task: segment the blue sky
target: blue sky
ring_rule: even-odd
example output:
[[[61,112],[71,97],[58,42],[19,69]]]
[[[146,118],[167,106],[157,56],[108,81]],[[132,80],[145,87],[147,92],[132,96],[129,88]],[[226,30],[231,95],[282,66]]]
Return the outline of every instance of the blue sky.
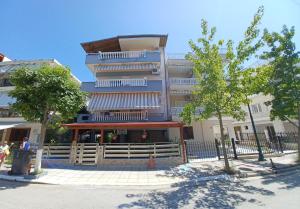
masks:
[[[35,0],[12,0],[0,2],[0,18],[1,22],[0,37],[0,52],[5,54],[12,59],[38,59],[55,58],[61,63],[70,67],[72,71],[80,80],[85,81],[93,80],[92,74],[88,70],[84,63],[86,55],[80,45],[81,42],[91,41],[118,35],[157,33],[162,34],[169,34],[166,53],[186,53],[189,49],[187,42],[191,39],[195,40],[200,35],[200,22],[202,18],[206,19],[210,26],[217,26],[217,38],[231,39],[236,42],[241,40],[244,31],[249,24],[255,12],[260,5],[265,5],[265,14],[262,22],[261,29],[266,27],[271,31],[280,31],[283,24],[296,27],[296,35],[295,40],[299,50],[300,40],[300,0],[184,0],[180,1],[172,0],[111,0],[107,1],[95,0],[51,0],[47,1]]]

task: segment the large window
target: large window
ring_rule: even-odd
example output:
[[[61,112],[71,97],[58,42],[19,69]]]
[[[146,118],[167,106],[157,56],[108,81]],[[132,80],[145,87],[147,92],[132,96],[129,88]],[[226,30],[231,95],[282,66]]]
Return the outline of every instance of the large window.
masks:
[[[8,78],[4,78],[0,79],[0,87],[12,86],[12,85]]]

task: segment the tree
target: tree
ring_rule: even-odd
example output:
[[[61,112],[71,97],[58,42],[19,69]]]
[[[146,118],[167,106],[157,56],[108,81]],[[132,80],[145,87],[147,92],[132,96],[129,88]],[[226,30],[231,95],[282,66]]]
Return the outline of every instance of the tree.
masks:
[[[271,115],[271,119],[278,118],[285,121],[289,121],[292,125],[298,128],[298,148],[299,154],[300,152],[300,68],[299,63],[300,61],[299,56],[300,52],[296,50],[295,44],[292,40],[295,34],[295,27],[288,28],[284,24],[281,34],[276,32],[270,33],[266,29],[264,32],[264,40],[270,50],[263,53],[262,58],[269,60],[268,65],[271,67],[270,78],[268,85],[268,88],[265,88],[265,93],[273,96],[273,99],[268,103],[272,106]],[[298,124],[294,121],[298,119]],[[300,154],[299,155],[300,160]]]
[[[202,20],[201,26],[202,30],[202,36],[197,41],[199,46],[192,41],[188,41],[192,52],[187,55],[186,58],[194,63],[193,71],[198,83],[194,86],[192,101],[186,105],[182,114],[183,120],[189,123],[193,120],[197,120],[206,119],[214,115],[217,116],[220,126],[222,149],[224,155],[225,169],[227,172],[231,172],[226,151],[223,121],[223,115],[230,116],[238,120],[244,119],[245,113],[241,108],[241,104],[246,104],[248,101],[247,96],[243,90],[242,85],[242,73],[243,65],[262,45],[261,40],[255,41],[258,38],[259,32],[258,26],[261,20],[263,13],[263,7],[260,7],[254,17],[250,25],[247,29],[244,35],[244,39],[238,43],[235,51],[233,48],[233,41],[229,39],[226,43],[226,52],[225,57],[220,51],[224,44],[223,40],[216,41],[215,43],[214,38],[216,31],[215,27],[209,29],[206,21]],[[199,115],[195,114],[198,107],[200,107],[204,110]]]
[[[12,73],[10,80],[15,87],[15,89],[10,92],[10,96],[14,97],[17,101],[12,106],[13,109],[20,114],[27,120],[41,123],[41,129],[40,136],[38,140],[38,147],[35,172],[40,172],[43,147],[47,126],[52,123],[57,123],[58,119],[61,121],[72,118],[84,104],[85,98],[84,93],[80,91],[80,86],[72,77],[69,69],[62,66],[56,66],[44,65],[39,68],[34,70],[26,68],[21,68]]]

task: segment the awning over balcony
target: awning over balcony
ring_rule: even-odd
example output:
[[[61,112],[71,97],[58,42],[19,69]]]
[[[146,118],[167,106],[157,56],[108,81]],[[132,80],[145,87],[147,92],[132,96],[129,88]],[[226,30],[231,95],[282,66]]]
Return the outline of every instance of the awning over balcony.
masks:
[[[117,65],[101,65],[95,66],[95,70],[98,71],[104,72],[109,71],[129,71],[127,70],[134,71],[139,71],[148,70],[159,69],[159,66],[155,64],[150,63],[147,63],[143,64],[135,64]]]
[[[101,93],[92,95],[87,109],[92,112],[98,111],[109,110],[113,110],[136,109],[153,109],[158,108],[160,107],[159,94],[159,93],[150,92],[148,93],[145,92],[141,93],[105,93],[101,94]]]

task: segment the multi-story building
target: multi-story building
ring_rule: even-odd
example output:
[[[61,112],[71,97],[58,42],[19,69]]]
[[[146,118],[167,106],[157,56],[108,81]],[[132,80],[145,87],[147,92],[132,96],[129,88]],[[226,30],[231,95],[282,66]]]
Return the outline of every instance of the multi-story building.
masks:
[[[10,109],[10,105],[16,100],[9,96],[9,91],[13,90],[14,86],[10,83],[9,79],[10,73],[19,68],[24,67],[34,69],[46,64],[51,66],[60,65],[55,59],[28,60],[23,60],[13,61],[8,60],[4,62],[0,62],[0,141],[7,141],[11,142],[22,141],[24,137],[29,137],[32,142],[36,142],[40,134],[40,123],[29,122],[16,113]]]
[[[95,77],[95,82],[82,82],[82,90],[89,93],[89,101],[87,107],[89,114],[80,114],[77,122],[82,123],[86,122],[90,124],[95,123],[119,122],[123,123],[134,122],[148,122],[171,121],[182,122],[179,116],[182,111],[185,104],[191,100],[191,94],[196,80],[193,75],[193,64],[185,59],[183,55],[167,57],[165,53],[165,48],[167,40],[167,35],[136,35],[132,36],[119,36],[107,39],[83,43],[81,44],[86,53],[86,65]],[[183,139],[213,140],[219,134],[217,118],[212,118],[204,122],[194,121],[190,126],[183,126]],[[148,138],[151,142],[166,141],[177,141],[180,137],[180,128],[163,127],[152,129],[154,128],[147,129]],[[79,141],[94,142],[98,141],[97,137],[102,136],[114,130],[111,126],[110,130],[107,130],[101,134],[101,130],[85,129],[79,130]],[[122,133],[119,137],[121,142],[138,142],[141,135],[146,129],[125,129],[127,130],[116,130]],[[225,118],[224,123],[227,134],[233,137],[232,119]]]
[[[170,112],[172,116],[172,120],[177,121],[181,121],[180,115],[183,110],[185,104],[191,101],[192,93],[194,86],[197,82],[195,77],[193,74],[193,63],[189,61],[184,58],[184,54],[172,54],[168,55],[166,67],[168,74],[169,93],[170,105]],[[188,126],[184,126],[184,139],[195,139],[201,141],[210,141],[220,137],[220,133],[218,124],[218,120],[215,116],[204,121],[194,121]],[[234,137],[234,134],[232,124],[233,120],[228,117],[224,117],[224,121],[225,133],[231,137]],[[178,138],[179,133],[176,129],[172,129],[168,134],[172,137]],[[201,113],[201,107],[195,112],[199,114]]]
[[[81,44],[86,53],[86,65],[95,77],[95,82],[82,82],[82,90],[89,93],[89,101],[87,109],[90,113],[89,115],[80,115],[77,122],[98,122],[102,123],[115,122],[155,122],[170,121],[171,117],[169,109],[169,105],[167,80],[167,72],[165,68],[165,48],[167,40],[167,35],[135,35],[133,36],[119,36],[102,40],[89,42]],[[152,141],[166,141],[168,133],[166,127],[147,129],[148,139]],[[144,129],[125,129],[121,135],[121,142],[138,142]],[[88,136],[89,140],[95,141],[100,130],[92,133],[88,130],[82,130],[80,135]]]

